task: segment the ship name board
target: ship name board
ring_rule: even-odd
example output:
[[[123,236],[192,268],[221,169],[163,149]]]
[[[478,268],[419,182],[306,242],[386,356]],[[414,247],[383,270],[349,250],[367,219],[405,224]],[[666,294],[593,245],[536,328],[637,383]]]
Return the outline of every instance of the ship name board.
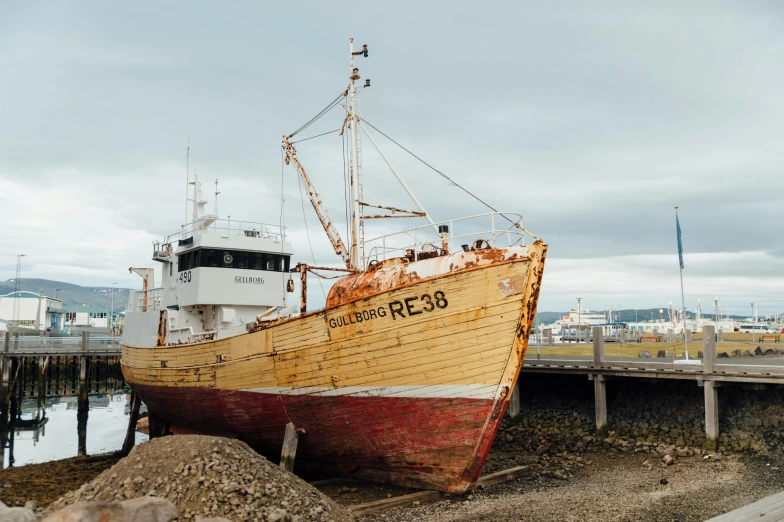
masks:
[[[264,277],[246,276],[235,276],[234,281],[235,283],[258,284],[264,284]]]
[[[366,322],[378,318],[391,316],[393,320],[403,319],[428,312],[432,312],[437,309],[444,309],[448,307],[448,301],[443,291],[436,291],[432,296],[426,293],[421,296],[414,296],[388,302],[387,305],[346,314],[328,319],[330,328],[336,328]]]

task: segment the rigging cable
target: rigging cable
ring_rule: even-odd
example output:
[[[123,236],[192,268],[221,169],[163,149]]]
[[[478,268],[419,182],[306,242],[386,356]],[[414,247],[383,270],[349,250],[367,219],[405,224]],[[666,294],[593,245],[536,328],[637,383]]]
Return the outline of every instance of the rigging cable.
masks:
[[[315,116],[310,120],[288,136],[288,138],[292,138],[297,134],[304,130],[327,113],[339,103],[341,99],[347,95],[347,91],[343,91],[331,102]]]
[[[303,214],[303,218],[305,226],[306,234],[308,241],[313,261],[314,267],[317,263],[316,262],[315,256],[309,234],[309,230],[307,224],[305,208],[304,203],[304,196],[302,190],[302,182],[300,177],[298,174],[297,178],[301,197],[301,201]],[[326,302],[326,295],[320,278],[319,280],[320,286],[325,300]]]
[[[340,131],[342,129],[334,129],[334,130],[322,133],[317,135],[291,142],[293,144],[302,142],[317,138],[323,136]]]
[[[281,197],[280,220],[279,220],[281,239],[281,254],[284,254],[285,240],[284,215],[285,198],[284,187],[284,182],[285,160],[283,148],[281,146]],[[283,279],[283,285],[284,307],[287,305],[287,285],[285,277]]]
[[[415,154],[373,125],[366,119],[361,120],[369,125],[374,129],[415,158],[447,180],[451,185],[455,186],[494,212],[498,212],[496,209],[468,190],[456,182],[448,176],[431,165]],[[515,223],[511,219],[502,214],[500,215],[511,223]]]

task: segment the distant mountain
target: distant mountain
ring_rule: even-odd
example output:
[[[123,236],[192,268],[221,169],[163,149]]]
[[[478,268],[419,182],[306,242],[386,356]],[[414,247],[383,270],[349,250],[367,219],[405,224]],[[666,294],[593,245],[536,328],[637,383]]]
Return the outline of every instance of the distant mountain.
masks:
[[[111,307],[112,287],[86,287],[64,282],[41,279],[21,278],[21,290],[39,293],[43,288],[43,294],[50,297],[55,297],[55,289],[57,289],[56,297],[62,300],[64,307],[79,305],[93,306],[108,311]],[[126,310],[130,289],[114,287],[114,311],[122,311]],[[0,283],[0,296],[15,291],[15,280],[11,279]]]

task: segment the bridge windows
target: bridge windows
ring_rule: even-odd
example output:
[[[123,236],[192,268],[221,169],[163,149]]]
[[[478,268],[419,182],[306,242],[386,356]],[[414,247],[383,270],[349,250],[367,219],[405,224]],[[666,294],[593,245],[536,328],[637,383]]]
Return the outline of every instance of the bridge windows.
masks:
[[[217,249],[197,249],[178,255],[178,271],[180,272],[200,267],[209,267],[232,268],[247,270],[258,270],[282,272],[288,272],[290,267],[290,255]]]

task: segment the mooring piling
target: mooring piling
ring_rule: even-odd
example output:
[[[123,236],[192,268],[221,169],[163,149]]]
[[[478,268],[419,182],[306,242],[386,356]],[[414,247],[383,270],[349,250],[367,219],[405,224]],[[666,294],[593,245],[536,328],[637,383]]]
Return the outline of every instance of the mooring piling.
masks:
[[[78,406],[77,413],[77,422],[78,444],[77,456],[81,457],[87,455],[86,442],[86,432],[89,409],[89,391],[88,382],[90,359],[86,356],[89,346],[89,333],[82,332],[81,354],[79,357],[79,371],[77,397]]]
[[[604,436],[607,432],[607,402],[606,379],[604,375],[599,374],[595,374],[591,376],[594,384],[595,412],[596,431],[598,436]],[[604,363],[604,341],[602,327],[593,327],[592,337],[594,366],[600,368]]]
[[[719,431],[718,394],[718,387],[720,383],[713,380],[705,379],[701,381],[704,391],[705,407],[705,433],[706,437],[705,448],[712,451],[716,451],[718,445]],[[703,327],[702,335],[703,345],[703,370],[704,374],[712,374],[715,368],[716,354],[715,326],[711,325]]]
[[[122,450],[122,455],[128,455],[134,446],[135,444],[135,434],[139,416],[141,401],[140,397],[134,392],[131,393],[131,407],[128,426],[125,439]]]

